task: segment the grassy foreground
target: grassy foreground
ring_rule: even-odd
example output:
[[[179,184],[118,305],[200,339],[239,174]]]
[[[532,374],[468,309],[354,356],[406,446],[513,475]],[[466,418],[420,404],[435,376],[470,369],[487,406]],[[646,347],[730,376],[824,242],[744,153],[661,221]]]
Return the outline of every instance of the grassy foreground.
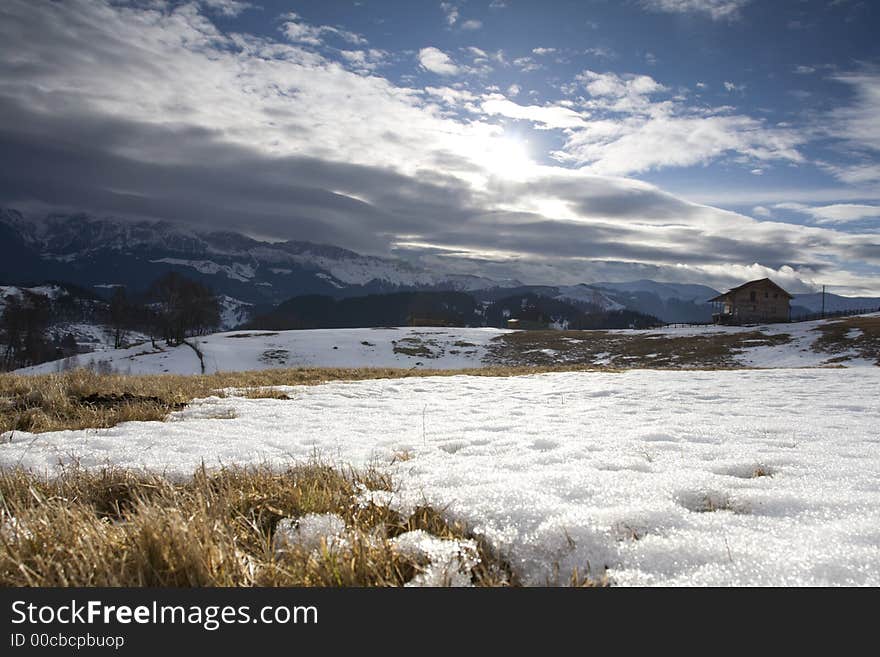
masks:
[[[347,472],[314,463],[280,472],[267,468],[229,468],[212,473],[202,470],[184,482],[173,482],[163,477],[113,469],[94,472],[73,469],[53,479],[43,479],[22,471],[0,472],[0,586],[400,586],[427,568],[427,560],[398,549],[392,539],[406,531],[419,530],[443,539],[469,539],[475,542],[478,561],[469,571],[470,582],[478,586],[514,586],[520,583],[507,562],[461,523],[449,521],[439,511],[424,505],[408,516],[357,497],[365,490],[390,490],[392,481],[378,472]],[[337,544],[322,539],[319,546],[290,543],[281,551],[272,539],[281,518],[300,518],[308,513],[336,514],[345,520],[345,543]],[[595,583],[574,573],[566,584],[590,585]]]

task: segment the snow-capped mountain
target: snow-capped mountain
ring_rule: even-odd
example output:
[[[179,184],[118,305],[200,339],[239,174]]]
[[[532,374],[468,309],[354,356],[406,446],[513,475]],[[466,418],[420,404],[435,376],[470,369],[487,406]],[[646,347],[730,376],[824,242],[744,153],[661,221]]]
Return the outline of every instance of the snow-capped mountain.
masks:
[[[85,214],[52,215],[36,220],[25,218],[16,210],[0,210],[0,231],[3,241],[0,252],[13,267],[0,266],[0,282],[23,282],[56,279],[69,281],[100,292],[121,284],[135,290],[146,288],[150,282],[169,270],[174,270],[205,283],[217,292],[250,304],[275,304],[296,295],[319,294],[339,297],[410,289],[464,291],[497,287],[499,283],[483,277],[427,271],[402,260],[362,255],[343,248],[297,241],[267,242],[229,231],[203,232],[165,222],[136,222],[95,218]]]
[[[578,285],[557,287],[558,293],[554,298],[563,301],[567,301],[579,303],[583,303],[598,307],[604,310],[620,310],[624,308],[624,305],[615,301],[605,294],[595,286],[583,284]]]

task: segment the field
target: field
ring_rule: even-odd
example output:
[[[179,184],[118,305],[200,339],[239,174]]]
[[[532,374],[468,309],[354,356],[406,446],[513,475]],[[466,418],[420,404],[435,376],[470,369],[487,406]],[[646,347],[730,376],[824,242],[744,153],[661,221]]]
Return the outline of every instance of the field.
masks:
[[[134,374],[208,374],[262,370],[316,368],[343,369],[459,370],[492,367],[572,366],[629,368],[810,367],[837,363],[847,366],[880,363],[880,314],[842,319],[748,327],[701,326],[647,330],[571,331],[515,331],[487,328],[418,328],[326,329],[295,331],[239,331],[192,338],[188,344],[172,347],[150,342],[129,349],[86,354],[21,370],[23,374],[44,374],[85,367],[103,373]]]
[[[880,452],[876,426],[880,370],[877,366],[878,316],[830,322],[735,329],[683,329],[675,338],[664,332],[506,333],[484,340],[484,367],[476,370],[284,368],[190,376],[100,374],[81,370],[44,375],[0,377],[2,411],[0,573],[6,584],[331,585],[467,584],[482,585],[880,585]],[[530,356],[517,363],[516,353],[550,354],[542,349],[570,355],[549,361]],[[252,337],[231,339],[225,334],[205,341],[244,344]],[[442,349],[475,336],[454,336],[450,328]],[[812,366],[766,368],[772,363]]]

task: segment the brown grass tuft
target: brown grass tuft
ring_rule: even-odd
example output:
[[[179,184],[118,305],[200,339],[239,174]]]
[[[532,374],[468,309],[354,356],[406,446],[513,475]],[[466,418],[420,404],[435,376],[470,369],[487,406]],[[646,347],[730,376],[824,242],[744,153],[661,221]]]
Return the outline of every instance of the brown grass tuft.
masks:
[[[278,473],[267,468],[229,468],[213,473],[202,470],[185,482],[173,482],[159,476],[119,470],[89,471],[71,470],[54,479],[43,479],[19,470],[0,473],[0,586],[400,586],[422,571],[424,564],[396,551],[391,538],[418,528],[445,539],[476,538],[480,563],[470,571],[472,583],[482,586],[514,585],[518,583],[508,564],[462,523],[449,521],[441,512],[422,506],[407,518],[386,507],[358,502],[359,490],[389,490],[392,484],[386,475],[372,471],[356,474],[313,463]],[[272,536],[281,518],[299,518],[309,513],[335,513],[345,520],[347,541],[343,547],[325,543],[315,550],[296,546],[276,553]]]

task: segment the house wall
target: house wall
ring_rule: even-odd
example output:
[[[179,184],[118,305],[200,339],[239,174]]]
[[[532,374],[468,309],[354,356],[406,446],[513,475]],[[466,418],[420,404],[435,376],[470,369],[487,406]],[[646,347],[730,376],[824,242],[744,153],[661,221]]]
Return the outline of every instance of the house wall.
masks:
[[[737,321],[748,323],[750,322],[785,321],[790,319],[790,299],[776,287],[768,282],[759,282],[738,290],[730,296],[728,301],[725,305],[725,311],[730,312]]]

